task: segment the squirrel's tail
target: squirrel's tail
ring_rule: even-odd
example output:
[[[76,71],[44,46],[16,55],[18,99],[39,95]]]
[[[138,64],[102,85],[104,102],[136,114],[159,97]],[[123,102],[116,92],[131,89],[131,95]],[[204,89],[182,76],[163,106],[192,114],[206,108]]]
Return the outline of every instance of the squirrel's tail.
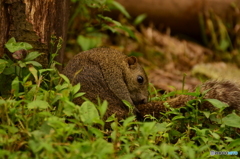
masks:
[[[205,99],[216,99],[229,105],[230,106],[226,109],[229,110],[236,110],[239,114],[240,110],[240,88],[239,84],[229,81],[206,81],[201,87],[201,93],[204,93],[204,91],[208,91],[207,92],[204,96]],[[161,116],[160,112],[164,113],[165,112],[169,110],[163,105],[166,101],[172,108],[177,108],[185,106],[187,102],[191,100],[196,98],[196,97],[188,95],[180,95],[176,97],[169,100],[165,101],[149,102],[145,104],[138,105],[137,108],[139,110],[139,114],[142,118],[143,117],[148,114],[157,117],[157,118]],[[214,110],[218,109],[217,108],[207,101],[205,101],[198,107],[201,109]]]
[[[202,91],[206,90],[210,90],[205,94],[204,98],[207,99],[216,99],[229,105],[228,110],[235,110],[238,112],[240,112],[240,85],[231,81],[209,81],[205,83],[204,83],[201,88]],[[212,110],[217,108],[213,107],[210,103],[204,103],[203,106],[204,109],[208,109]]]

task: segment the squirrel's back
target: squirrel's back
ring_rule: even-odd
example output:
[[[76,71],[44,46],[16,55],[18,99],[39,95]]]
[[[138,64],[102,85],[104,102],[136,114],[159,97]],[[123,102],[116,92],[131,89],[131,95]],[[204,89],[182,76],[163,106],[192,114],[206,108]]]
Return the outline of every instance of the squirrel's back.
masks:
[[[129,112],[128,108],[124,104],[121,100],[125,100],[134,106],[135,105],[147,102],[148,94],[147,88],[148,86],[148,80],[146,75],[144,71],[137,61],[136,57],[128,57],[122,53],[113,49],[107,48],[97,48],[82,52],[73,57],[68,63],[63,72],[70,80],[74,84],[80,83],[81,87],[80,91],[86,93],[84,96],[93,102],[97,103],[98,96],[102,100],[107,100],[109,104],[108,109],[106,116],[108,116],[115,113],[118,118],[124,118]],[[74,99],[74,102],[79,105],[85,101],[81,98]]]

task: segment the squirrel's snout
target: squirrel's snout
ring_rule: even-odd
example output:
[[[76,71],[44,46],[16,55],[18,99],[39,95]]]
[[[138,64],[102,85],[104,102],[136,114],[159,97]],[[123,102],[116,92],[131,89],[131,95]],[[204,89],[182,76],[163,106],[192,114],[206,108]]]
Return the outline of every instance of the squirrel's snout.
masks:
[[[147,98],[145,97],[143,98],[142,98],[136,101],[133,101],[134,105],[138,105],[147,103]]]
[[[140,100],[139,100],[137,104],[143,104],[147,103],[147,97],[144,97]]]

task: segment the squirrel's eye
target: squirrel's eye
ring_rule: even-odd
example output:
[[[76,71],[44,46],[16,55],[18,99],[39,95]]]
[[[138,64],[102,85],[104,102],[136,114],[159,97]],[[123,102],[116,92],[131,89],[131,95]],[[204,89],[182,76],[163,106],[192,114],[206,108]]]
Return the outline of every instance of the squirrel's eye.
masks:
[[[139,75],[137,78],[138,83],[142,84],[144,82],[144,78],[143,77]]]

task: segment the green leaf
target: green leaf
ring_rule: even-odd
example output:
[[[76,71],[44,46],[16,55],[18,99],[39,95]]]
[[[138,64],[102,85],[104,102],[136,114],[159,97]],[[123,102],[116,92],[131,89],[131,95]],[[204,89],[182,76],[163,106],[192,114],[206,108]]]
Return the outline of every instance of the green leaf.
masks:
[[[80,89],[80,83],[77,84],[72,87],[72,94],[75,95]]]
[[[184,119],[186,117],[182,116],[176,116],[172,118],[172,121],[180,119]]]
[[[142,14],[138,16],[137,16],[134,21],[134,23],[133,21],[134,25],[138,25],[143,22],[144,18],[145,20],[147,16],[146,14]]]
[[[19,82],[20,84],[19,80],[18,76],[16,77],[15,78],[12,82],[11,87],[12,85],[12,89],[14,96],[18,97],[19,89]]]
[[[29,66],[29,71],[31,72],[35,79],[35,81],[38,81],[38,72],[35,68],[31,66],[30,68]]]
[[[119,3],[115,1],[112,1],[112,5],[117,8],[120,12],[128,18],[132,18],[131,17],[124,7]]]
[[[28,53],[25,59],[23,60],[25,61],[29,61],[33,60],[42,54],[38,53],[40,52],[35,51],[33,52]]]
[[[18,63],[18,64],[21,68],[26,67],[26,63],[21,61],[16,62]]]
[[[206,118],[209,118],[211,113],[209,112],[211,111],[202,111]]]
[[[5,128],[8,132],[14,134],[18,132],[18,128],[14,126],[2,125],[1,123],[1,127]]]
[[[24,63],[29,64],[31,64],[36,67],[42,67],[42,66],[39,62],[35,61],[28,61]]]
[[[78,35],[77,41],[78,43],[81,47],[83,51],[91,49],[98,46],[101,42],[101,38],[99,37],[87,37],[80,35],[79,37]]]
[[[73,96],[73,98],[77,98],[84,95],[85,94],[87,93],[81,92],[78,93]]]
[[[144,136],[148,136],[148,135],[153,133],[152,129],[153,131],[154,129],[153,130],[154,126],[155,128],[156,122],[144,122],[142,126],[140,127],[140,131],[143,135]]]
[[[49,103],[45,101],[41,100],[40,100],[36,99],[38,100],[33,101],[29,103],[28,103],[27,107],[29,108],[27,109],[36,109],[37,108],[42,109],[46,109],[50,107]]]
[[[124,127],[129,126],[131,125],[136,118],[135,116],[131,116],[127,118],[128,119],[123,120],[123,125]]]
[[[3,72],[3,74],[8,75],[14,74],[15,72],[15,66],[13,65],[9,66],[11,67],[6,67]]]
[[[116,119],[115,114],[112,114],[111,116],[107,118],[106,122],[111,122],[115,120]]]
[[[14,52],[22,49],[27,50],[34,48],[32,47],[33,46],[29,44],[24,42],[16,42],[15,38],[13,36],[12,38],[8,40],[8,41],[5,45],[5,46],[9,51],[13,53]]]
[[[220,137],[217,133],[210,131],[209,131],[212,136],[216,139],[219,140],[220,138]]]
[[[98,107],[99,113],[100,111],[100,115],[102,118],[105,114],[108,107],[108,103],[105,99],[102,104]]]
[[[129,101],[123,100],[122,101],[129,109],[129,113],[132,114],[133,114],[134,106],[130,105],[132,104],[128,102]]]
[[[209,102],[214,106],[215,106],[215,107],[220,109],[221,108],[228,107],[228,104],[222,102],[216,99],[204,99],[204,101],[208,101]]]
[[[39,72],[41,76],[43,74],[41,73],[48,72],[56,71],[53,69],[40,69]]]
[[[167,123],[165,122],[161,123],[156,123],[155,127],[154,128],[155,131],[158,132],[163,132],[168,130],[167,125]]]
[[[240,128],[240,117],[234,113],[233,113],[231,114],[230,114],[223,118],[222,120],[225,125],[233,127]]]
[[[75,111],[76,111],[76,107],[75,104],[70,101],[65,101],[64,109],[63,112],[68,116],[72,116]]]
[[[219,50],[224,51],[226,51],[229,46],[230,46],[230,42],[226,39],[222,39],[220,42],[219,46]]]
[[[70,84],[70,82],[68,78],[69,77],[67,77],[63,74],[59,74],[59,75],[63,80],[69,84]]]
[[[0,59],[0,74],[3,72],[8,62],[6,60]]]
[[[237,139],[236,139],[232,141],[231,142],[228,146],[229,149],[231,149],[235,147],[239,147],[240,145],[240,138],[239,138]]]
[[[120,22],[116,21],[109,17],[104,16],[100,14],[98,14],[98,18],[99,17],[103,19],[108,22],[114,23],[115,25],[120,27],[121,26],[122,26]]]
[[[95,106],[92,102],[88,101],[86,101],[81,105],[80,110],[80,117],[83,122],[83,123],[87,124],[91,124],[90,125],[94,123],[95,121],[93,120],[98,120],[100,119],[99,114]]]

